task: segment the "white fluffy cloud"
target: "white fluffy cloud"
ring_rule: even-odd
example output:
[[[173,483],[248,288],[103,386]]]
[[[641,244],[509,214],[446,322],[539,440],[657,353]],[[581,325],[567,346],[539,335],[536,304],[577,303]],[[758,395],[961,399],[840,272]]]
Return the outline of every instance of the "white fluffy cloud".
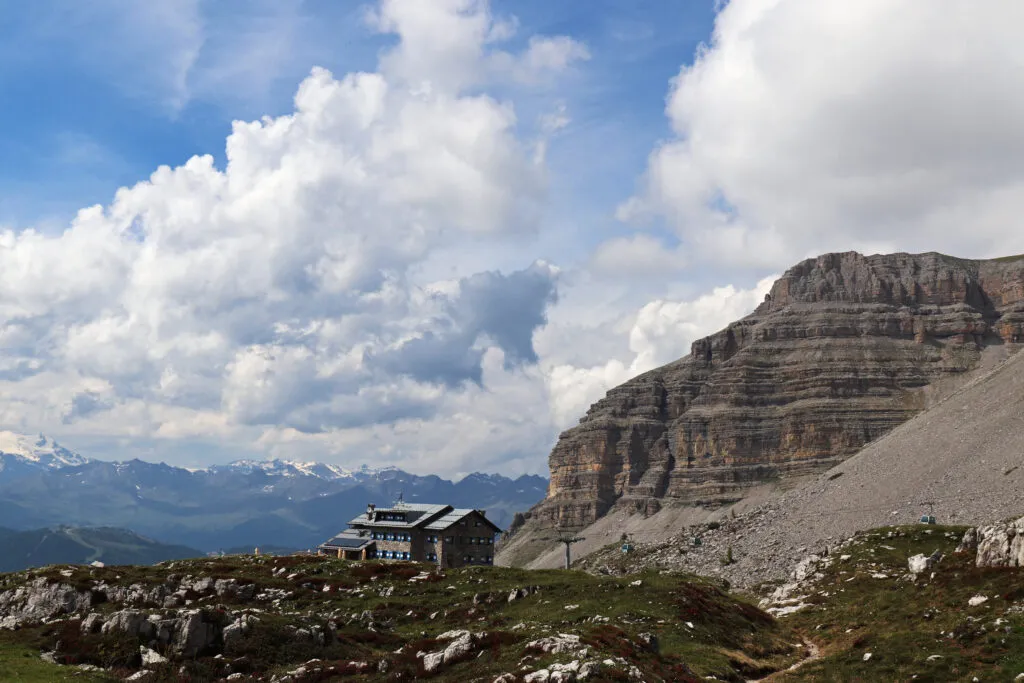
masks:
[[[379,30],[397,33],[398,43],[382,56],[379,71],[337,77],[318,67],[299,85],[291,115],[234,124],[226,145],[227,166],[219,170],[210,156],[196,156],[177,168],[161,167],[145,182],[119,190],[110,206],[83,209],[63,233],[52,237],[30,230],[0,232],[0,392],[6,397],[0,419],[14,428],[51,430],[61,424],[80,433],[153,437],[198,436],[281,441],[275,434],[300,434],[319,449],[345,443],[365,445],[367,436],[414,425],[429,433],[431,422],[464,422],[495,386],[529,374],[538,361],[531,336],[556,298],[557,269],[540,261],[508,273],[487,270],[438,285],[416,281],[410,272],[431,253],[471,236],[522,237],[536,231],[545,193],[545,171],[531,141],[520,138],[513,104],[478,92],[487,79],[563,70],[573,57],[536,59],[534,42],[520,54],[494,51],[489,44],[515,28],[495,21],[484,2],[422,3],[384,0],[375,21]],[[405,462],[434,453],[438,462],[422,468],[451,472],[503,419],[493,406],[473,434],[440,433],[466,444],[462,450],[394,437],[392,458]],[[508,439],[480,464],[492,465],[519,446]],[[498,74],[491,62],[514,66],[515,74]],[[367,459],[365,450],[345,457]]]
[[[689,300],[654,300],[620,320],[620,329],[628,326],[628,352],[593,366],[578,362],[550,363],[547,368],[547,379],[553,417],[560,428],[568,427],[609,389],[631,378],[688,354],[693,341],[725,327],[730,323],[748,314],[762,302],[777,277],[773,275],[761,280],[752,289],[739,289],[731,285],[715,288],[710,292]],[[603,334],[615,333],[615,326],[602,330]]]
[[[1024,11],[1017,3],[808,0],[733,0],[721,8],[710,45],[667,86],[671,136],[652,151],[636,195],[619,206],[620,219],[665,221],[649,231],[623,234],[630,224],[581,226],[549,213],[547,151],[574,132],[572,94],[556,87],[589,59],[588,47],[568,36],[520,36],[516,18],[496,15],[485,0],[380,0],[364,18],[389,41],[373,71],[341,75],[314,68],[298,87],[292,113],[232,125],[224,168],[202,155],[117,192],[111,204],[82,209],[63,233],[0,230],[0,426],[114,443],[150,457],[185,460],[174,444],[215,444],[229,452],[399,465],[419,472],[541,471],[551,442],[611,386],[687,353],[693,341],[748,313],[763,299],[773,273],[802,257],[826,250],[942,250],[971,257],[1024,251],[1024,231],[1015,230],[1024,195],[1021,75],[1024,51],[1016,36]],[[264,88],[276,71],[253,65],[248,76],[231,71],[233,49],[215,54],[185,2],[162,49],[181,57],[152,71],[150,81],[174,102],[240,77]],[[260,25],[285,43],[256,41],[267,64],[287,45],[287,21]],[[293,5],[268,3],[269,16],[291,12]],[[581,257],[560,262],[568,242]],[[160,14],[128,17],[142,26]]]
[[[673,81],[666,110],[676,136],[651,153],[643,191],[620,208],[622,218],[663,215],[691,251],[713,262],[776,268],[806,255],[829,250],[942,250],[969,257],[1024,251],[1024,232],[1014,228],[1024,205],[1024,171],[1017,161],[1024,150],[1024,94],[1018,86],[1024,71],[1024,45],[1016,30],[1024,19],[1024,5],[1010,1],[929,3],[912,0],[731,0],[719,13],[710,45]]]

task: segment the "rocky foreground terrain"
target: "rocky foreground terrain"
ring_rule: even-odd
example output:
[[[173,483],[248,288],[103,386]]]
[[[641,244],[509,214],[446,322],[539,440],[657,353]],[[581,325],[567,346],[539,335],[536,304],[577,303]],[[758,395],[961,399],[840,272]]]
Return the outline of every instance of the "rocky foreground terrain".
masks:
[[[1024,557],[1024,519],[976,528],[922,525],[883,528],[863,533],[837,544],[827,555],[808,556],[794,570],[790,582],[776,587],[761,604],[813,644],[814,655],[800,662],[794,670],[772,678],[779,681],[903,681],[1024,681],[1024,576],[1020,567]]]
[[[720,521],[811,482],[823,472],[838,473],[849,458],[1008,358],[1024,339],[1024,257],[975,262],[937,254],[864,256],[846,253],[826,255],[798,264],[777,281],[763,304],[751,315],[692,345],[688,356],[615,387],[582,418],[579,425],[563,433],[550,456],[551,482],[547,498],[517,520],[515,532],[502,548],[498,561],[517,566],[552,566],[559,560],[550,540],[556,528],[572,528],[589,540],[577,549],[581,555],[611,541],[619,528],[652,543],[691,532],[683,527]],[[943,417],[965,428],[958,436],[951,427],[938,429],[945,438],[902,443],[885,458],[872,458],[871,470],[837,500],[832,485],[799,515],[804,492],[779,505],[794,510],[774,535],[790,550],[881,524],[911,521],[927,498],[943,498],[947,520],[961,506],[949,500],[968,490],[972,471],[1018,457],[995,437],[982,446],[984,423],[964,414]],[[742,569],[753,573],[776,545],[758,520],[775,516],[770,506],[739,524],[733,540],[757,559]],[[962,519],[967,522],[1024,512],[963,497],[965,506],[985,516]],[[833,529],[830,508],[870,511],[871,519]],[[960,468],[943,482],[941,469],[955,460]],[[1022,414],[1019,395],[1002,395]],[[902,467],[899,477],[887,477],[886,467]],[[973,444],[959,437],[968,432],[980,438]],[[813,530],[812,539],[798,538],[804,528]],[[1016,489],[1006,480],[998,484],[1004,492]],[[759,555],[752,543],[768,549]],[[780,569],[793,558],[780,558]]]
[[[173,561],[153,567],[107,567],[57,566],[0,576],[0,680],[39,681],[268,681],[298,683],[343,679],[397,681],[429,679],[488,682],[649,681],[743,680],[785,669],[806,655],[798,637],[752,603],[725,593],[721,583],[673,573],[650,573],[626,578],[598,577],[579,572],[513,570],[489,566],[439,571],[427,565],[379,562],[355,563],[315,556],[267,557],[239,556],[211,560]]]
[[[921,524],[881,528],[837,541],[828,552],[806,556],[783,582],[759,587],[760,605],[725,590],[723,581],[701,579],[665,569],[614,577],[579,572],[478,567],[437,573],[433,568],[409,563],[354,563],[318,557],[243,557],[173,562],[152,568],[59,566],[0,576],[0,679],[23,681],[269,681],[299,683],[334,680],[418,680],[547,683],[578,681],[848,681],[852,680],[993,681],[1024,680],[1024,518],[978,528]]]

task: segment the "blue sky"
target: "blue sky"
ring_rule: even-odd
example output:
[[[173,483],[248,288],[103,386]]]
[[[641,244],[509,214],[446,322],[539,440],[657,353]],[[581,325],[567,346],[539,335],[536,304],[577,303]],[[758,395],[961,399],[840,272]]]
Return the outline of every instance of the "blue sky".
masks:
[[[169,104],[171,88],[157,83],[141,86],[132,61],[161,61],[175,50],[159,43],[147,50],[148,35],[135,32],[136,22],[111,27],[105,19],[120,3],[102,2],[108,9],[90,16],[88,12],[71,12],[76,21],[63,25],[74,0],[51,0],[39,3],[2,0],[0,41],[7,46],[0,72],[0,90],[5,94],[0,126],[10,133],[0,138],[0,225],[61,230],[80,207],[110,202],[116,189],[146,178],[160,164],[179,165],[195,154],[213,154],[219,166],[224,164],[224,140],[234,119],[250,120],[290,113],[296,85],[316,65],[338,74],[375,68],[377,53],[395,40],[367,29],[363,17],[371,3],[323,0],[287,3],[294,27],[283,39],[289,48],[271,74],[239,74],[214,90],[200,90],[178,104]],[[588,231],[616,232],[611,216],[617,203],[629,195],[654,142],[669,133],[663,110],[667,81],[692,57],[699,42],[708,38],[714,17],[713,0],[680,2],[595,0],[587,3],[526,0],[492,3],[495,14],[515,15],[520,24],[519,45],[531,34],[567,34],[587,44],[592,57],[578,78],[561,95],[576,124],[551,150],[557,215],[588,223]],[[204,71],[232,58],[224,52],[260,40],[281,13],[269,3],[230,0],[198,3],[202,45],[192,78],[201,79]],[[97,45],[128,41],[123,55],[89,56]]]
[[[321,0],[0,1],[0,420],[0,430],[48,434],[94,458],[149,458],[193,467],[251,456],[397,465],[411,471],[455,475],[473,470],[544,474],[549,447],[610,387],[688,353],[692,342],[751,312],[785,268],[824,251],[939,251],[973,258],[1024,252],[1024,170],[1023,44],[1017,35],[1024,13],[1019,3],[810,0],[547,0],[375,0],[363,3]]]

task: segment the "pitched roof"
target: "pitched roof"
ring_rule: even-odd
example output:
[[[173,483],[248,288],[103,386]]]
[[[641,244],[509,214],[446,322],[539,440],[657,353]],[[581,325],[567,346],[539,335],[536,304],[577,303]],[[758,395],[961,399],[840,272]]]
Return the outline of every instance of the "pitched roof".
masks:
[[[444,515],[429,523],[423,528],[427,530],[438,531],[443,531],[466,518],[478,510],[472,509],[453,509]],[[498,533],[502,530],[487,518],[482,512],[480,515],[483,520]]]
[[[348,526],[359,527],[414,528],[419,527],[451,509],[449,505],[406,503],[400,503],[390,508],[379,508],[375,510],[375,516],[374,520],[367,519],[366,514],[361,514],[350,521]],[[388,520],[380,519],[381,516],[388,513],[404,513],[406,520]]]
[[[361,536],[351,530],[346,530],[321,545],[322,548],[340,548],[350,550],[360,550],[369,545],[373,544],[374,540],[367,536]]]

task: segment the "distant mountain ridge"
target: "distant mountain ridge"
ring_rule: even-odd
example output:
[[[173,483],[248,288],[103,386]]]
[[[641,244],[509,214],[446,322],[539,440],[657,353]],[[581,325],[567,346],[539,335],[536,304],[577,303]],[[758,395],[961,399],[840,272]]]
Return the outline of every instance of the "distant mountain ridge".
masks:
[[[18,531],[0,527],[0,572],[10,572],[32,567],[54,564],[86,564],[96,561],[111,565],[138,564],[147,565],[166,560],[201,557],[203,553],[197,549],[181,546],[164,544],[141,536],[126,529],[108,528],[64,527]]]
[[[341,530],[370,503],[389,504],[400,495],[409,502],[435,502],[486,510],[488,517],[501,527],[508,528],[515,513],[527,509],[545,496],[548,480],[532,474],[513,479],[501,475],[473,473],[455,483],[434,475],[414,475],[393,467],[362,467],[350,469],[330,464],[284,460],[246,460],[194,470],[138,460],[114,462],[87,459],[44,437],[12,435],[3,443],[16,445],[18,452],[5,452],[0,475],[0,525],[22,530],[65,525],[124,527],[155,538],[208,551],[247,546],[312,547]]]
[[[336,465],[311,461],[298,461],[274,459],[270,460],[258,460],[244,459],[231,462],[226,465],[216,465],[206,469],[206,471],[232,471],[253,472],[258,470],[271,474],[278,474],[282,476],[310,476],[328,480],[357,479],[374,476],[383,472],[399,471],[397,467],[389,466],[374,468],[364,464],[359,468],[353,470]]]

